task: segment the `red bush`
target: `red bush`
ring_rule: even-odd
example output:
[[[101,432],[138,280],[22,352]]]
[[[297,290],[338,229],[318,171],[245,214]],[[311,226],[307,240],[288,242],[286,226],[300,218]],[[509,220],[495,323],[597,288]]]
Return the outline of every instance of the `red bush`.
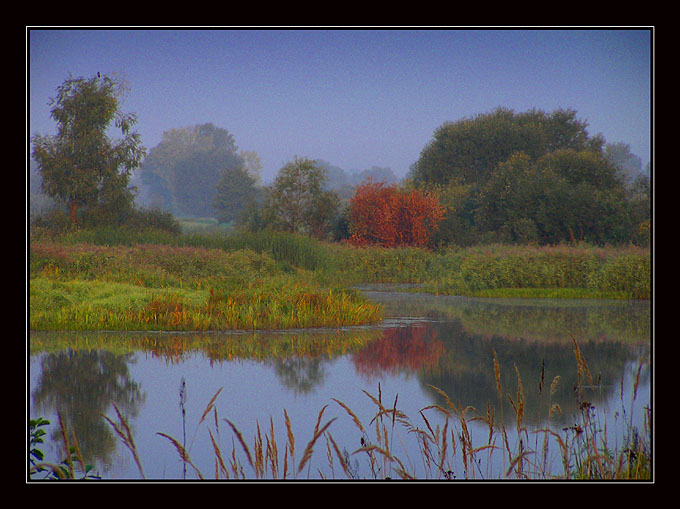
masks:
[[[359,246],[375,244],[387,247],[408,246],[425,246],[443,218],[445,210],[436,193],[419,189],[406,190],[394,185],[387,186],[382,182],[368,180],[357,187],[355,194],[350,200],[349,219],[351,237],[349,242]]]

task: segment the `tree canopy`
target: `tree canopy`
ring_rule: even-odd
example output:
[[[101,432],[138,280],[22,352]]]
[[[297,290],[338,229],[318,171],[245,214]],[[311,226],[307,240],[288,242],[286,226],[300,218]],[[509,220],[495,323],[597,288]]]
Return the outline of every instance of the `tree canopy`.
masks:
[[[495,168],[516,152],[523,152],[534,160],[556,150],[564,149],[601,151],[603,140],[600,136],[590,137],[586,129],[587,123],[576,118],[576,111],[559,109],[549,114],[535,109],[519,114],[507,108],[497,108],[491,112],[453,122],[446,122],[434,132],[433,138],[424,148],[412,169],[412,176],[416,181],[441,184],[448,184],[452,179],[461,184],[484,184],[490,177]]]
[[[257,185],[256,179],[243,167],[236,167],[226,169],[217,185],[215,197],[212,204],[215,211],[218,222],[223,223],[227,223],[237,221],[241,215],[256,205],[260,198],[261,190]]]

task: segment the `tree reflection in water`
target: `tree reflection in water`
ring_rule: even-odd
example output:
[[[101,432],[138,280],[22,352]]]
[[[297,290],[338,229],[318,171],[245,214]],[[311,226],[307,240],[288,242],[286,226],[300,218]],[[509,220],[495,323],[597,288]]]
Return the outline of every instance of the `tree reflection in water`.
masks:
[[[121,411],[130,416],[136,415],[145,398],[136,382],[130,379],[128,366],[132,359],[133,354],[118,355],[105,350],[77,351],[68,349],[53,353],[43,353],[40,360],[40,375],[32,392],[34,412],[40,415],[45,415],[52,411],[60,413],[63,420],[75,435],[84,458],[88,462],[93,462],[96,457],[105,471],[111,466],[115,455],[117,440],[111,428],[101,417],[115,403]],[[53,427],[51,439],[58,442],[59,427]]]
[[[276,374],[281,383],[286,387],[292,390],[296,394],[306,394],[311,392],[315,386],[322,384],[326,374],[324,366],[326,359],[321,357],[314,358],[304,357],[291,357],[289,358],[277,360],[272,363]]]
[[[351,356],[357,373],[369,380],[377,378],[384,374],[395,375],[401,373],[409,374],[422,371],[429,372],[436,368],[445,350],[444,344],[437,338],[438,332],[433,326],[426,324],[421,324],[408,327],[402,327],[386,328],[382,337],[374,340],[360,351]]]

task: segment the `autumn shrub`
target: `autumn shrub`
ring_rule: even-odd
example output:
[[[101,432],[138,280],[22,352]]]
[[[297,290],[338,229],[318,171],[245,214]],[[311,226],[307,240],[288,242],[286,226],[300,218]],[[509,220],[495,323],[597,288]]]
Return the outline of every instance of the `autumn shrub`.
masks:
[[[435,192],[418,188],[410,189],[401,188],[397,185],[387,185],[381,182],[375,182],[369,179],[360,185],[350,200],[349,217],[350,243],[357,246],[376,245],[387,247],[397,247],[410,246],[425,247],[444,216],[445,210]]]

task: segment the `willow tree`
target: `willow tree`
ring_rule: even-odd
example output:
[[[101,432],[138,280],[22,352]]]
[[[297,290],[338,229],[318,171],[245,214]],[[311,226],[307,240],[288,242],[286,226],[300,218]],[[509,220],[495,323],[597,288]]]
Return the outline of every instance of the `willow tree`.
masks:
[[[32,139],[33,145],[33,157],[41,173],[43,190],[48,195],[68,205],[73,225],[79,207],[94,207],[100,205],[131,205],[133,197],[129,182],[132,171],[138,166],[145,154],[140,135],[132,130],[137,120],[135,114],[123,114],[120,110],[120,99],[126,86],[121,80],[98,75],[90,79],[69,77],[58,89],[56,97],[51,99],[51,116],[57,124],[57,134],[53,136],[35,134]],[[116,141],[109,139],[108,132],[112,125],[121,130],[122,136]]]

